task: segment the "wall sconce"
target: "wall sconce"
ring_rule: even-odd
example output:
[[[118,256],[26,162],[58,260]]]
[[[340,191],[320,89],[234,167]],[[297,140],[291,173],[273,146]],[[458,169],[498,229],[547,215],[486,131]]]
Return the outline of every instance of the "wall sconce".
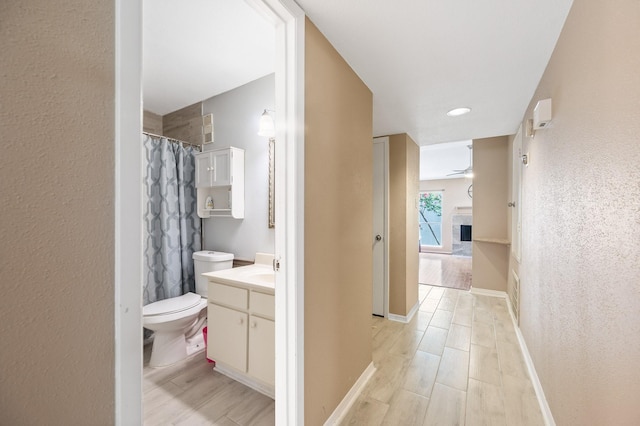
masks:
[[[270,110],[265,109],[260,118],[258,134],[260,136],[271,138],[275,138],[275,128],[274,121],[272,117],[269,113]]]

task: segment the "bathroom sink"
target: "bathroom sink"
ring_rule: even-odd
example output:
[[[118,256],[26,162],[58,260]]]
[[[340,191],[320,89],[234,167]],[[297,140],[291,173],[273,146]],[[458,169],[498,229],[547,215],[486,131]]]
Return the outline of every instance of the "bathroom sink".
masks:
[[[267,283],[272,284],[274,283],[274,274],[272,273],[256,273],[254,274],[248,275],[247,278],[253,280]]]

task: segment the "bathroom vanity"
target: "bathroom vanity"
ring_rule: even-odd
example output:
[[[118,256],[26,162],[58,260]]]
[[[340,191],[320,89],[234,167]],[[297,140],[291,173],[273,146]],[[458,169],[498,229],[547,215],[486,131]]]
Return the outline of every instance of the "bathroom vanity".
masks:
[[[209,280],[208,297],[208,330],[207,357],[216,361],[215,370],[249,386],[258,391],[273,398],[275,382],[275,314],[274,275],[270,262],[265,258],[264,263],[203,274]]]

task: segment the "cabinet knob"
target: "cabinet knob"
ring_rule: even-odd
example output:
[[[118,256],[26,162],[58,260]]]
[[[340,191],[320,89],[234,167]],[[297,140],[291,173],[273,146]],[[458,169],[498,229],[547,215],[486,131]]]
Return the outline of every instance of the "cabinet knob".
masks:
[[[244,323],[244,319],[243,318],[239,318],[238,323],[240,325],[242,325]]]
[[[251,328],[256,328],[257,326],[257,322],[253,321],[251,324]]]

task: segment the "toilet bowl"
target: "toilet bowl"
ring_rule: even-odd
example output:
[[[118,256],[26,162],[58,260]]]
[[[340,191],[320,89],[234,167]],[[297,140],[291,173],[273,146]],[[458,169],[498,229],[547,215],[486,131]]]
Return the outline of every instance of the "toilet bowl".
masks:
[[[188,293],[181,296],[152,303],[143,307],[143,326],[148,329],[154,331],[154,337],[151,358],[149,364],[152,367],[168,366],[185,358],[200,347],[197,343],[188,345],[187,340],[195,338],[200,334],[206,320],[206,314],[207,300],[194,293]]]
[[[202,251],[193,253],[196,287],[197,294],[192,292],[179,296],[154,302],[143,307],[143,327],[154,332],[153,344],[149,363],[149,367],[161,367],[170,365],[182,360],[193,353],[204,348],[204,342],[202,330],[206,324],[208,282],[206,277],[201,276],[202,273],[231,268],[233,263],[233,254],[210,251]]]

